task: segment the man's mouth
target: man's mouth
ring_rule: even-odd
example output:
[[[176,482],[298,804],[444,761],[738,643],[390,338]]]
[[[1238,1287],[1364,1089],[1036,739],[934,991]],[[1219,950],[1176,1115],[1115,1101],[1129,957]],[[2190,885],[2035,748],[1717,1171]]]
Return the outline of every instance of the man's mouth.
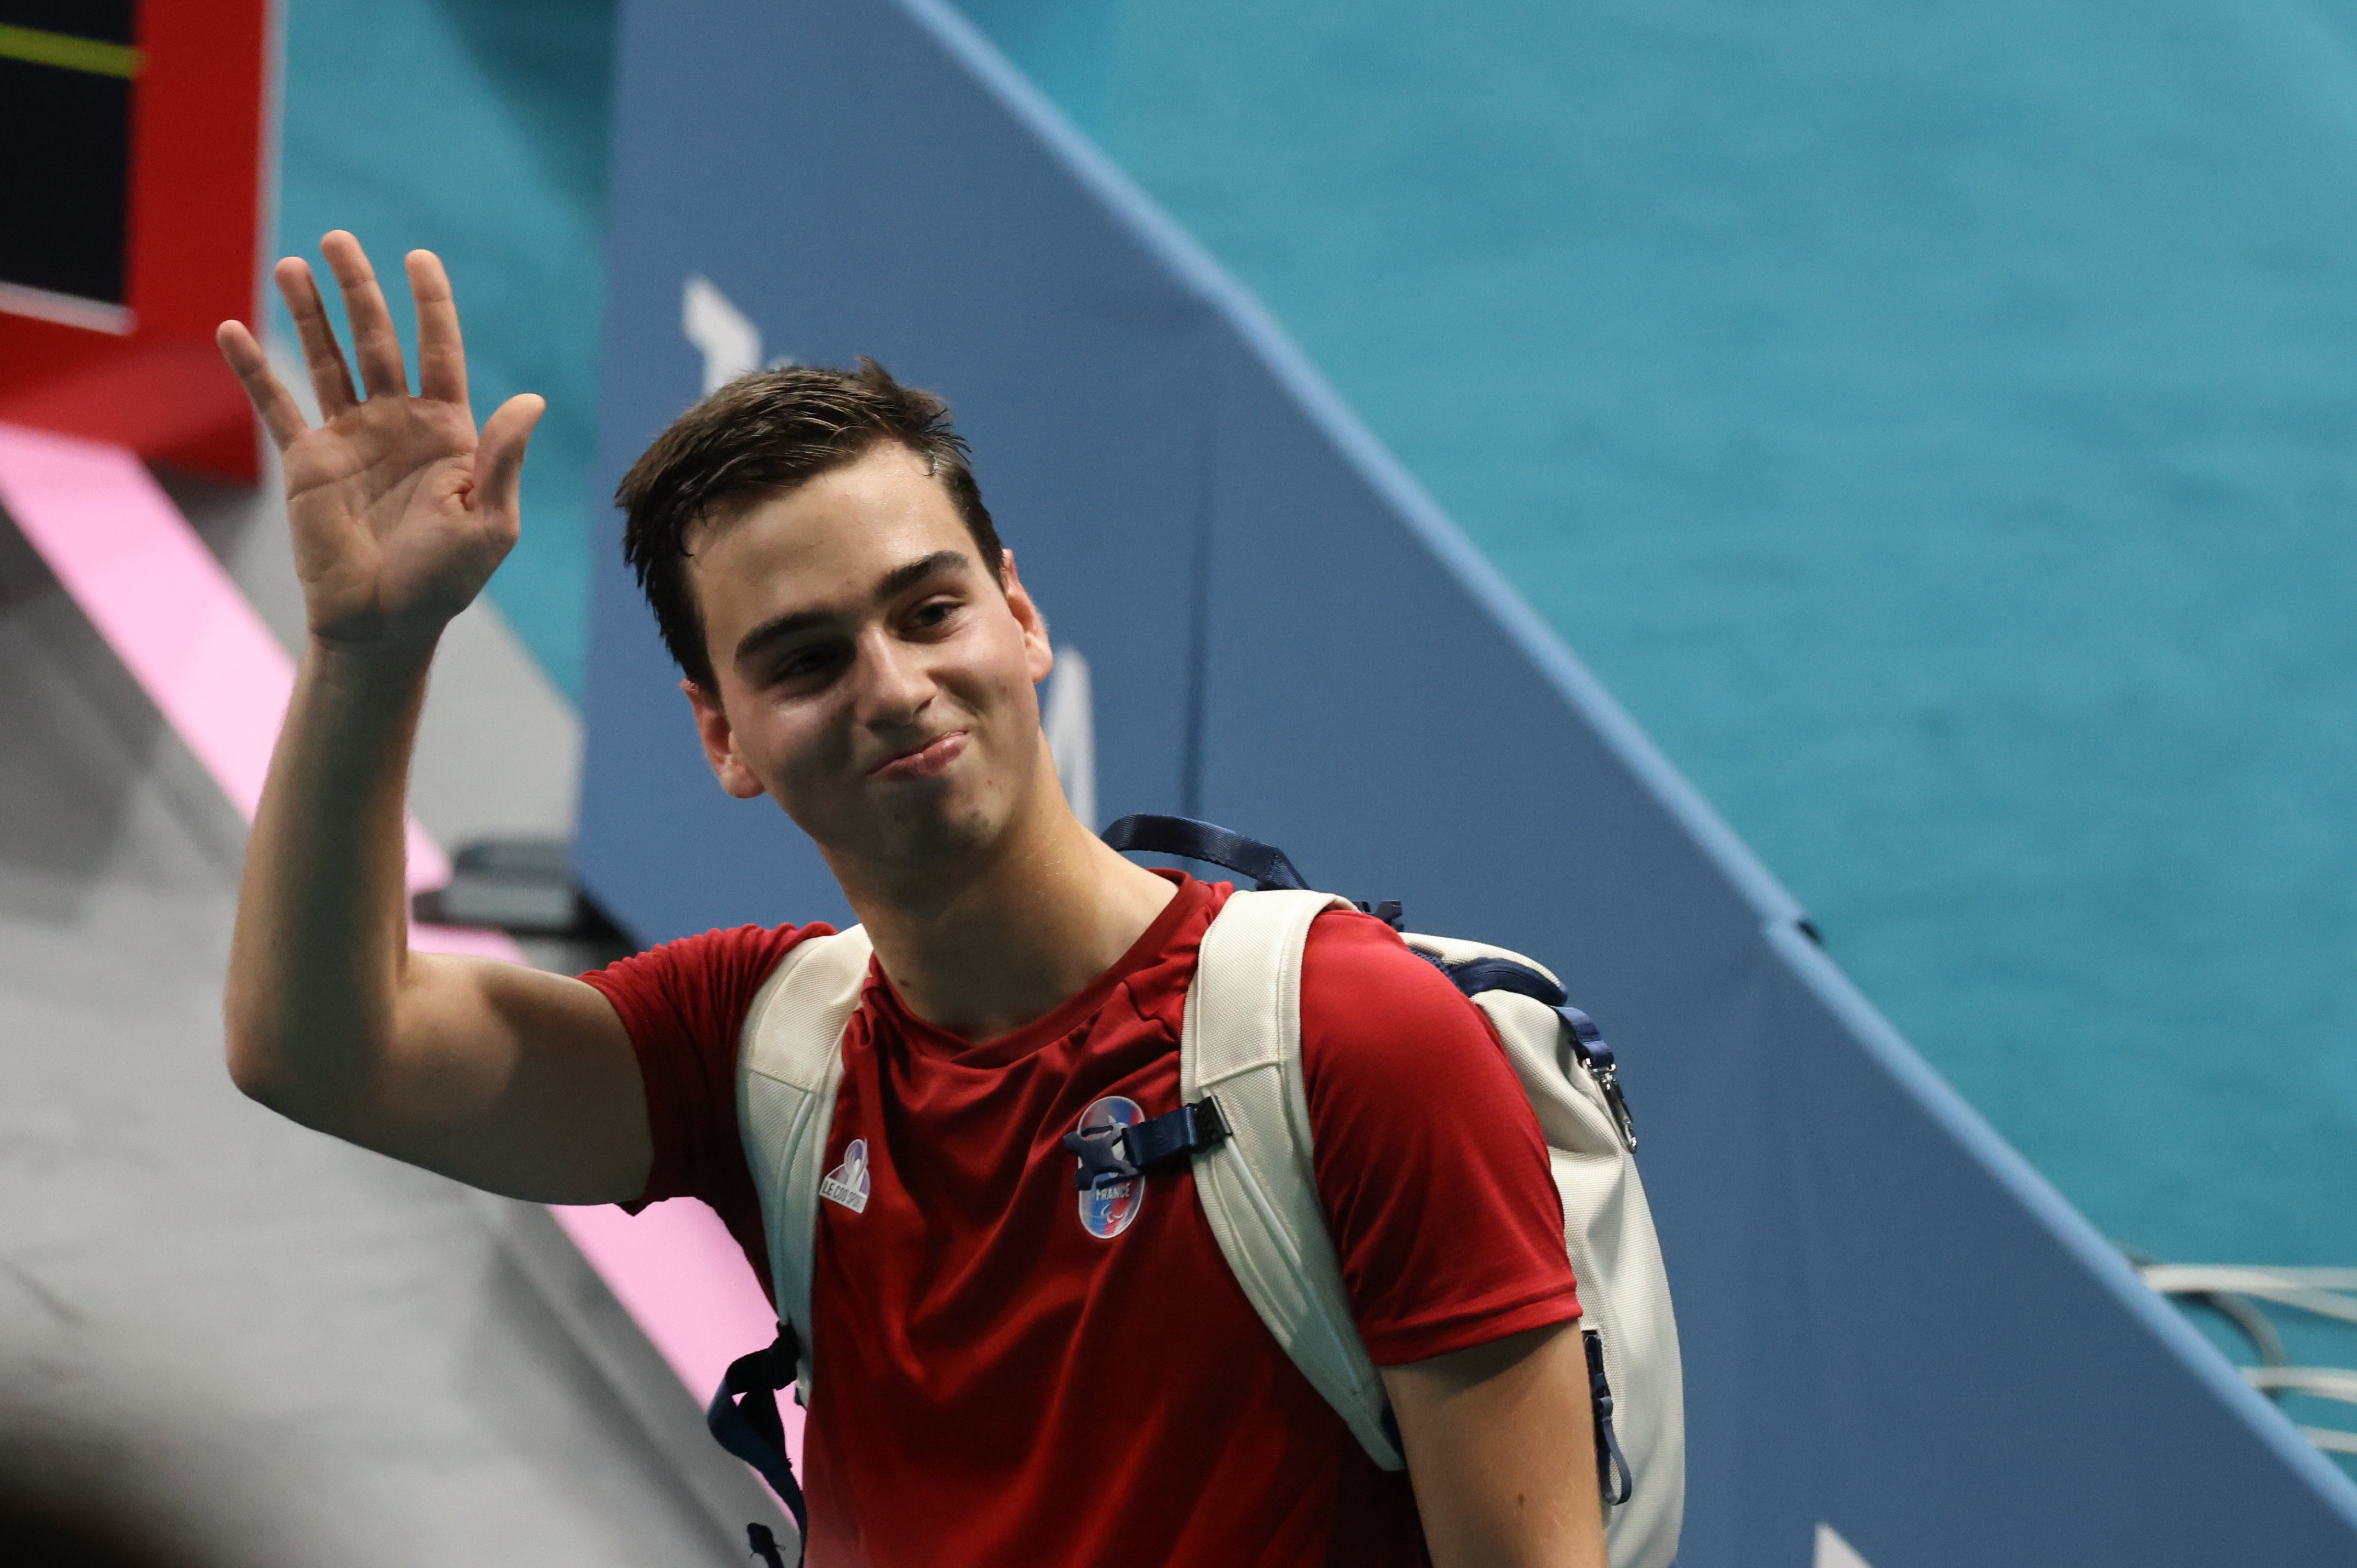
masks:
[[[871,769],[869,776],[878,780],[898,781],[934,777],[945,769],[963,753],[967,742],[967,733],[962,730],[953,730],[888,758]]]

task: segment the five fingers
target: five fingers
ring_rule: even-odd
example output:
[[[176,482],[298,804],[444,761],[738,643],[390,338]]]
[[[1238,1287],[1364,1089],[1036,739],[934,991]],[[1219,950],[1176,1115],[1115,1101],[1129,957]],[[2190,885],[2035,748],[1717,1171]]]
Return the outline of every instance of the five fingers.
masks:
[[[409,392],[398,335],[365,252],[351,233],[336,230],[322,238],[321,251],[339,283],[367,395],[407,396]],[[432,252],[414,251],[404,260],[418,317],[421,396],[466,406],[468,395],[463,342],[454,297],[445,269]],[[331,421],[359,403],[348,362],[309,264],[288,256],[273,272],[293,319],[323,420]],[[308,428],[299,407],[278,381],[251,331],[242,324],[225,321],[217,331],[217,342],[282,450]],[[481,434],[486,474],[503,477],[486,492],[512,499],[524,443],[545,403],[536,398],[511,399]],[[500,426],[505,441],[493,442],[494,426]]]

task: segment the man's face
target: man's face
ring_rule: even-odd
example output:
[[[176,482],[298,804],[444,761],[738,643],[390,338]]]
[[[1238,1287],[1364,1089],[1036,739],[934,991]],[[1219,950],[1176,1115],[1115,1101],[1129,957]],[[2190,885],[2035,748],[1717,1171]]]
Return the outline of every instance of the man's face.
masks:
[[[1043,755],[1034,686],[1052,662],[1045,627],[1009,568],[1004,593],[943,488],[908,448],[892,442],[691,536],[688,585],[699,603],[717,692],[688,688],[709,757],[723,786],[740,799],[769,793],[839,867],[847,859],[884,868],[920,868],[992,842],[1039,783]]]

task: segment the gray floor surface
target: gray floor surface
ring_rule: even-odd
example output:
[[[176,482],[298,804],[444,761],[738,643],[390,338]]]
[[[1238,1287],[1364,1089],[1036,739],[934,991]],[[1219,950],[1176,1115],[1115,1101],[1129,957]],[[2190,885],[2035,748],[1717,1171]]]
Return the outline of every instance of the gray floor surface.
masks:
[[[38,1483],[145,1515],[205,1564],[565,1564],[568,1568],[738,1562],[744,1554],[696,1504],[459,1187],[288,1124],[239,1097],[221,1069],[220,999],[243,825],[14,528],[0,521],[0,1490]]]

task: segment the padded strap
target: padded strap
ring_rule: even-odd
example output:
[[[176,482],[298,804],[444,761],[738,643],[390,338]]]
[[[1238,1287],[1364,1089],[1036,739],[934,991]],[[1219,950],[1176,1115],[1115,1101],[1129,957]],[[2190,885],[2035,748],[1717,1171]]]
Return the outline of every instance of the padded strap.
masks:
[[[806,1402],[812,1383],[813,1349],[810,1329],[812,1268],[819,1189],[842,1067],[840,1039],[865,988],[873,950],[863,929],[856,926],[838,935],[808,939],[794,946],[758,993],[747,1015],[738,1055],[738,1107],[740,1133],[761,1205],[780,1321],[799,1330],[798,1374]]]
[[[1186,1006],[1180,1049],[1182,1102],[1214,1095],[1232,1135],[1194,1156],[1196,1189],[1221,1250],[1259,1316],[1309,1382],[1344,1419],[1371,1458],[1386,1470],[1405,1467],[1383,1384],[1357,1334],[1341,1273],[1315,1187],[1310,1126],[1300,1063],[1300,980],[1303,951],[1310,924],[1325,908],[1355,907],[1334,896],[1307,891],[1266,891],[1233,894],[1205,934]]]

